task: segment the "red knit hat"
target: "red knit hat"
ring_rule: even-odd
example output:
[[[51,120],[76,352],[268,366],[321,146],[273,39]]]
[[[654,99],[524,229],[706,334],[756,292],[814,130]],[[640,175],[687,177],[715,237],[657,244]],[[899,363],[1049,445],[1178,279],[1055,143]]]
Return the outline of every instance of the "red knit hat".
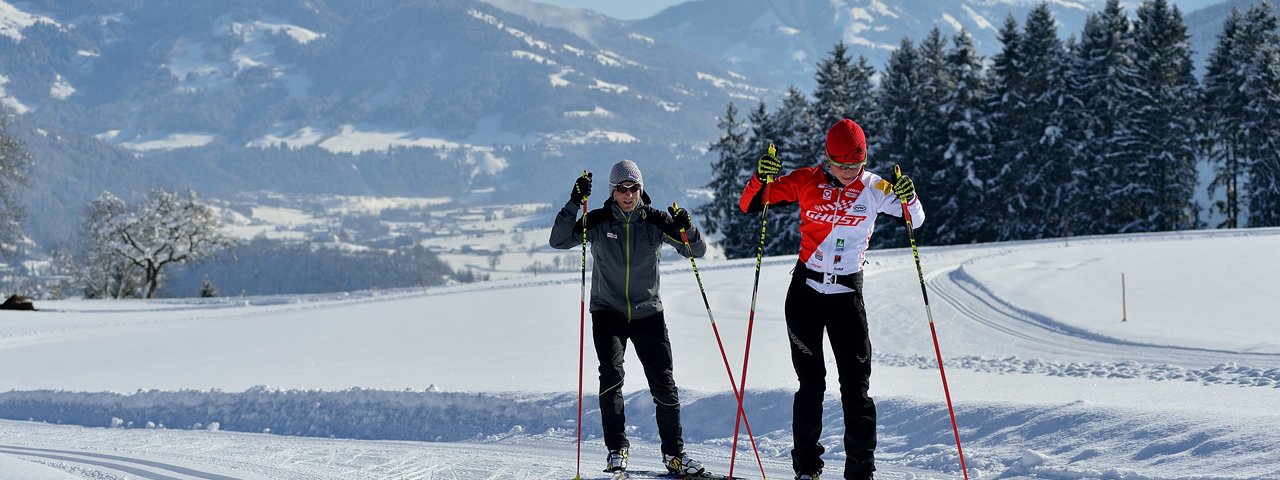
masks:
[[[866,158],[866,143],[862,128],[855,122],[847,118],[839,121],[829,129],[826,139],[826,151],[829,158],[837,163],[848,164],[855,164],[863,162]]]

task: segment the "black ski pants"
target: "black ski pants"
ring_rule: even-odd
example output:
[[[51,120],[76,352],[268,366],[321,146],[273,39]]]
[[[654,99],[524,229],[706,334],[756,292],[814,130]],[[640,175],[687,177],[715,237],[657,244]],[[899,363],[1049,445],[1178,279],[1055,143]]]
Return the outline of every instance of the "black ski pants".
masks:
[[[797,473],[817,473],[824,464],[821,458],[824,448],[818,443],[821,434],[826,370],[823,349],[823,330],[827,331],[838,371],[839,387],[845,427],[844,442],[847,458],[844,473],[844,479],[866,479],[874,470],[874,452],[876,445],[876,413],[874,401],[868,394],[871,369],[871,349],[860,278],[857,291],[838,294],[823,294],[808,286],[801,275],[793,275],[785,304],[785,313],[793,365],[799,381],[799,388],[794,397],[793,410],[794,447],[792,451],[793,467]]]
[[[628,320],[622,313],[611,311],[592,311],[592,333],[599,364],[599,377],[600,381],[599,400],[605,444],[610,451],[630,446],[625,431],[625,406],[622,390],[624,379],[623,363],[628,341],[632,343],[643,368],[656,409],[656,420],[663,454],[678,455],[683,452],[683,444],[678,393],[673,374],[673,356],[662,311],[644,318]]]

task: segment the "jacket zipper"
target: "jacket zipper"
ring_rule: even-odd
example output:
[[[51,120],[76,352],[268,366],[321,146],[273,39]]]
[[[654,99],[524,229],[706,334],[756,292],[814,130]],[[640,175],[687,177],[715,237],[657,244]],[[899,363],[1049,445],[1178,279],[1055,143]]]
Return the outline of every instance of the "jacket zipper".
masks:
[[[624,234],[625,238],[624,247],[625,253],[626,275],[624,285],[624,294],[627,305],[627,318],[628,324],[632,319],[632,303],[630,299],[630,287],[631,245],[631,220],[630,215],[627,215],[627,219],[624,223]]]

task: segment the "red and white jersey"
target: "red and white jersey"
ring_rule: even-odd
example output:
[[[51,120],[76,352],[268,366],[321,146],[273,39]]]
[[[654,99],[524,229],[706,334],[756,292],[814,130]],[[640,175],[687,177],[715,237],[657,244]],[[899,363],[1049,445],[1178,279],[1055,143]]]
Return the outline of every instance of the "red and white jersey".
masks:
[[[795,170],[774,179],[764,193],[764,200],[771,204],[798,203],[800,219],[799,229],[801,234],[800,259],[808,268],[816,272],[845,275],[861,271],[877,215],[882,213],[897,217],[902,217],[901,201],[892,192],[890,183],[879,176],[864,170],[851,184],[841,187],[820,165]],[[740,208],[746,213],[763,184],[754,174],[746,186],[740,199]],[[918,228],[923,223],[925,215],[918,195],[907,205],[913,227]],[[815,288],[826,293],[836,293],[850,290],[842,286],[834,284],[823,285],[819,283]]]

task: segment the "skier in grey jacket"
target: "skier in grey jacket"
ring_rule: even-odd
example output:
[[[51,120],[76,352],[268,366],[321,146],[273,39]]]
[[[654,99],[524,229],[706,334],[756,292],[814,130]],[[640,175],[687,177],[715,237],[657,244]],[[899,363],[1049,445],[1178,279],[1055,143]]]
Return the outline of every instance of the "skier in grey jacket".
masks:
[[[600,394],[599,399],[605,443],[609,450],[607,471],[625,471],[630,447],[625,432],[625,409],[621,390],[624,376],[623,362],[628,340],[633,343],[644,370],[656,408],[656,419],[667,469],[676,474],[698,474],[704,471],[702,465],[684,454],[678,393],[673,376],[672,355],[659,294],[659,273],[660,249],[663,243],[671,245],[681,256],[697,258],[705,254],[706,245],[697,229],[692,226],[689,212],[673,204],[667,211],[651,207],[638,166],[629,159],[614,164],[610,174],[610,195],[601,208],[589,212],[583,220],[576,217],[591,189],[591,174],[587,173],[577,179],[569,200],[557,215],[550,236],[550,246],[559,249],[570,249],[582,244],[584,223],[593,258],[591,302],[592,334],[599,363]],[[689,240],[687,248],[683,240],[682,229]]]

